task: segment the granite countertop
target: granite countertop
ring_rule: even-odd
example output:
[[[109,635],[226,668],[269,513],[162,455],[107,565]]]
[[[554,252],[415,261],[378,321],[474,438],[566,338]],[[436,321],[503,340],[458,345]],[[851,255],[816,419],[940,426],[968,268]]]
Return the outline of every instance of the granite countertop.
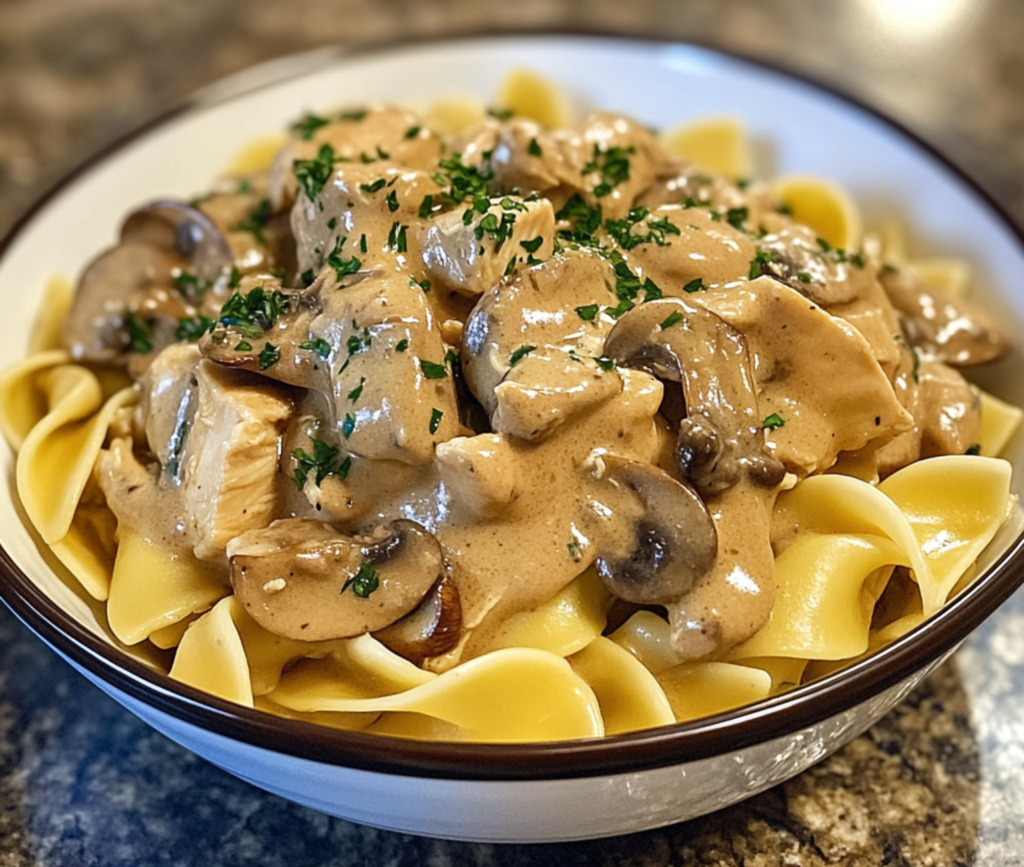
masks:
[[[423,865],[772,865],[1012,865],[1024,860],[1024,648],[1024,595],[1018,594],[902,705],[835,755],[789,782],[724,812],[654,832],[590,843],[537,846],[489,846],[429,840],[369,829],[301,808],[236,780],[158,735],[99,692],[51,653],[7,612],[0,609],[0,867],[39,865]],[[359,44],[401,37],[495,29],[586,28],[694,39],[760,56],[830,82],[897,117],[965,167],[1019,221],[1024,223],[1024,8],[1017,0],[850,0],[841,4],[798,4],[790,1],[522,0],[512,5],[463,0],[204,0],[170,3],[153,0],[0,0],[0,236],[49,183],[113,139],[165,110],[205,83],[268,58],[327,44]]]

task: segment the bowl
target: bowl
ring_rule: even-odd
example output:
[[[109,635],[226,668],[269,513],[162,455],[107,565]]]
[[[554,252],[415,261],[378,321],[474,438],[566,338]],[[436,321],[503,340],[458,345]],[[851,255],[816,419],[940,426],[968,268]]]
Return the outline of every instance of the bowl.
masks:
[[[13,455],[0,445],[5,482],[0,491],[0,597],[28,627],[89,680],[163,734],[243,780],[325,813],[383,828],[445,838],[497,842],[545,842],[602,837],[658,827],[723,808],[793,776],[854,738],[899,702],[1024,581],[1024,540],[1005,528],[985,554],[978,579],[923,625],[861,662],[778,696],[715,717],[602,739],[522,745],[427,743],[329,729],[240,707],[173,681],[155,666],[117,645],[103,623],[102,611],[64,581],[44,545],[27,529],[13,486]],[[689,117],[728,114],[744,118],[764,170],[819,174],[843,185],[861,205],[868,220],[897,212],[912,227],[918,251],[967,258],[975,268],[983,302],[1000,315],[1020,346],[1024,343],[1024,235],[983,191],[933,149],[897,124],[849,98],[767,65],[691,45],[599,37],[535,36],[466,39],[352,53],[330,50],[276,62],[206,89],[183,107],[144,128],[85,165],[44,196],[0,245],[0,293],[9,337],[0,347],[0,366],[21,359],[44,281],[52,273],[75,275],[94,253],[114,240],[121,218],[138,202],[170,195],[187,198],[205,187],[245,143],[282,128],[306,109],[381,99],[423,104],[435,96],[470,92],[487,99],[509,68],[525,66],[552,78],[578,102],[624,112],[654,126],[669,126]],[[1012,375],[1021,360],[1016,356],[984,371],[982,386],[1015,403],[1024,404],[1024,381]],[[1009,457],[1022,459],[1019,442]]]

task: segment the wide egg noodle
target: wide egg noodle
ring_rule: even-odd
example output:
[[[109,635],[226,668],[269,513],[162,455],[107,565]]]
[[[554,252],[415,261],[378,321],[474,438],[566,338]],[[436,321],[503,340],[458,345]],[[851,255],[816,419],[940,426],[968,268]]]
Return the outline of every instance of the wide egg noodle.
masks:
[[[873,608],[895,563],[907,565],[908,560],[900,546],[883,536],[873,535],[808,533],[798,537],[776,560],[777,596],[768,622],[761,630],[731,653],[730,658],[735,660],[753,657],[789,657],[799,659],[844,659],[858,655],[867,649]]]
[[[30,336],[28,351],[30,356],[42,352],[62,349],[61,331],[64,320],[73,300],[74,287],[64,276],[55,275],[50,277],[45,286],[42,302],[37,311]]]
[[[253,698],[245,652],[232,616],[232,607],[238,606],[234,597],[226,597],[209,611],[189,626],[179,644],[170,673],[173,679],[218,697],[249,707],[253,707]]]
[[[652,674],[666,697],[677,721],[683,721],[729,710],[768,696],[773,688],[773,675],[747,662],[740,664],[712,661],[683,662],[672,647],[670,624],[655,613],[641,610],[637,612],[610,635],[608,640],[630,654]],[[804,661],[796,661],[786,671],[796,677],[796,668]]]
[[[216,566],[199,560],[187,550],[170,551],[123,524],[119,529],[119,544],[113,572],[107,610],[110,627],[119,640],[130,646],[146,639],[152,634],[196,613],[205,611],[231,592]]]
[[[13,451],[20,451],[25,439],[31,431],[50,411],[50,401],[44,378],[46,372],[56,367],[68,364],[71,355],[64,350],[52,350],[33,354],[0,372],[0,430]]]
[[[116,519],[106,506],[106,502],[94,478],[90,478],[75,513],[70,527],[61,540],[52,544],[51,549],[84,589],[97,601],[107,601],[116,555]]]
[[[94,375],[80,366],[69,365],[53,368],[43,378],[51,411],[31,429],[18,455],[16,470],[18,490],[27,514],[45,541],[51,545],[67,535],[80,499],[92,472],[116,410],[137,400],[137,392],[129,387],[116,393],[97,411],[102,395],[102,387]]]
[[[978,443],[981,456],[998,457],[1019,428],[1024,412],[1019,408],[1006,403],[979,389],[981,402],[981,417]]]
[[[834,182],[811,175],[792,175],[778,178],[772,182],[771,189],[782,202],[788,206],[795,221],[808,226],[816,232],[818,236],[833,247],[852,251],[860,247],[863,233],[860,211],[850,196]]]
[[[469,660],[429,681],[400,692],[376,697],[315,697],[308,681],[300,681],[302,668],[323,667],[328,675],[336,653],[326,660],[305,662],[286,674],[278,688],[268,698],[293,709],[361,713],[409,712],[435,717],[459,728],[460,739],[488,742],[526,742],[603,736],[604,726],[596,694],[561,656],[530,648],[506,648]],[[336,693],[366,690],[366,684],[338,683],[319,673],[315,677],[330,684]]]
[[[924,615],[928,617],[945,603],[951,591],[966,570],[993,538],[1007,518],[1012,468],[1008,462],[1000,459],[956,455],[925,459],[906,466],[883,481],[878,489],[893,500],[908,522],[923,555],[929,563],[930,581],[917,581],[921,591]]]
[[[657,679],[667,697],[677,721],[683,722],[728,711],[766,698],[771,694],[772,680],[769,674],[756,668],[724,662],[712,662],[683,663],[659,674]]]
[[[734,117],[708,117],[693,120],[661,134],[660,141],[668,153],[695,163],[698,167],[734,179],[747,176],[750,172],[751,162],[747,137],[742,121]]]
[[[560,88],[545,77],[524,69],[516,69],[506,75],[499,88],[496,100],[500,107],[511,111],[514,116],[530,119],[548,128],[555,128],[564,126],[570,122],[570,110],[566,99]]]
[[[493,638],[481,652],[487,652],[506,647],[531,647],[566,657],[583,649],[600,636],[606,625],[606,615],[611,599],[594,567],[590,567],[547,602],[532,610],[514,615],[501,624]]]
[[[612,735],[674,723],[675,719],[669,700],[653,674],[629,652],[607,638],[598,637],[583,649],[572,655],[568,660],[573,669],[593,690],[599,702],[606,734]]]

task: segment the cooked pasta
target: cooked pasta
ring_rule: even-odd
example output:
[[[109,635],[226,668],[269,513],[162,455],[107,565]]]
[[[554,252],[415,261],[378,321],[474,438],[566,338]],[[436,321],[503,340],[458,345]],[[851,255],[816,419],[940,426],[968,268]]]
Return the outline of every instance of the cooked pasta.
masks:
[[[914,260],[900,225],[865,231],[856,203],[832,182],[803,175],[750,183],[747,139],[736,119],[701,119],[659,137],[633,120],[596,111],[576,121],[571,100],[550,82],[524,70],[509,75],[491,111],[471,98],[449,97],[421,111],[380,105],[300,118],[287,135],[251,143],[204,198],[146,204],[126,219],[118,243],[87,266],[74,289],[52,279],[25,360],[0,374],[0,429],[17,454],[17,488],[29,522],[106,614],[111,632],[127,647],[152,645],[171,654],[170,678],[240,705],[340,728],[404,737],[489,741],[552,740],[613,735],[719,713],[785,691],[886,645],[931,616],[974,577],[979,556],[1017,507],[1003,451],[1019,425],[1021,411],[972,386],[958,370],[1001,356],[1007,341],[968,297],[969,267],[956,259]]]

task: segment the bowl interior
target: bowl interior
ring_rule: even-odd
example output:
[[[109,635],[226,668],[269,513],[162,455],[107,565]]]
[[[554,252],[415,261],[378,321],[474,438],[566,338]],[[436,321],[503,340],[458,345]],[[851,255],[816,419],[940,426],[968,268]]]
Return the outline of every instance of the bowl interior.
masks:
[[[869,111],[789,75],[698,47],[580,37],[521,38],[511,37],[414,46],[349,57],[321,53],[242,76],[203,92],[191,105],[119,147],[64,184],[15,232],[0,260],[0,293],[9,339],[0,343],[0,367],[21,359],[45,280],[53,273],[75,278],[88,259],[114,240],[122,217],[137,203],[164,196],[188,198],[204,189],[246,142],[279,131],[307,110],[384,100],[422,106],[436,96],[468,93],[488,100],[509,68],[526,67],[547,75],[562,86],[575,104],[624,112],[656,127],[669,127],[692,117],[733,114],[744,120],[754,143],[760,175],[799,173],[820,174],[844,186],[861,205],[867,226],[891,215],[906,220],[915,254],[963,257],[974,267],[977,296],[998,314],[1020,347],[1024,342],[1024,253],[1020,236],[978,190],[928,148]],[[61,579],[24,524],[13,492],[13,458],[6,445],[0,445],[0,458],[7,483],[0,487],[0,543],[18,569],[64,612],[104,642],[115,644],[102,623],[101,610]],[[1020,362],[1020,351],[977,376],[979,384],[1011,402],[1024,405],[1024,379],[1013,375]],[[1011,543],[1017,533],[1006,530],[986,556],[991,560]],[[1018,437],[1009,457],[1018,462],[1023,447]],[[1013,490],[1022,493],[1019,473]]]

